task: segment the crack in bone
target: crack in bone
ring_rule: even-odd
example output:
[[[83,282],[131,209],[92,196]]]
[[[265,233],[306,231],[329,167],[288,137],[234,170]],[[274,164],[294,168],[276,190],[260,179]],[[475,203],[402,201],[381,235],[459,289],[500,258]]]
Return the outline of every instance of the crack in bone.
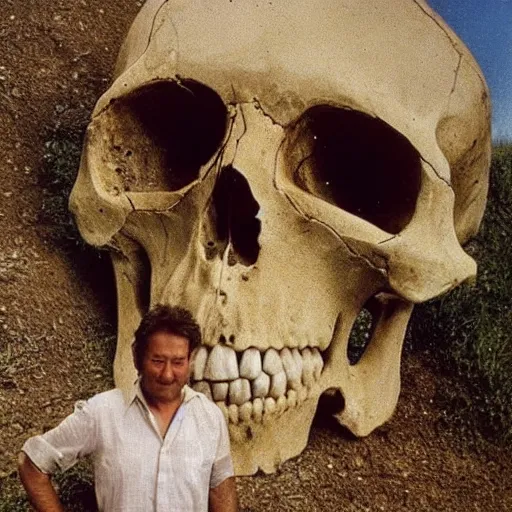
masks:
[[[136,284],[130,275],[125,271],[123,271],[122,274],[130,284],[134,289],[136,285]]]
[[[277,192],[284,196],[289,203],[297,212],[301,216],[310,222],[316,222],[324,227],[332,233],[353,257],[360,259],[368,264],[372,268],[376,270],[380,273],[388,274],[388,268],[383,268],[377,267],[369,260],[354,250],[340,234],[331,226],[311,216],[304,212],[288,193],[280,188],[277,183],[278,156],[285,142],[284,138],[275,156],[273,176],[273,185]],[[308,155],[301,160],[295,172],[298,170],[305,160],[312,155]]]
[[[352,256],[363,261],[371,268],[386,276],[387,276],[389,270],[388,267],[380,267],[374,264],[371,260],[357,252],[334,228],[326,223],[307,214],[303,211],[300,208],[290,196],[284,191],[282,191],[278,188],[277,190],[284,195],[294,209],[305,219],[310,222],[315,222],[323,226],[333,234]]]
[[[456,72],[457,74],[463,57],[463,53],[457,48],[457,41],[450,35],[445,26],[444,26],[433,16],[432,16],[418,0],[413,0],[420,10],[422,10],[426,16],[430,18],[441,30],[449,40],[455,52],[459,54],[459,65],[457,68]],[[475,67],[470,61],[469,64],[476,73],[481,83],[485,89],[487,88],[486,83],[481,70],[477,66]],[[452,94],[454,89],[451,90],[450,95]]]
[[[132,200],[127,193],[125,194],[134,211],[145,212],[168,211],[174,208],[190,194],[194,188],[205,180],[214,169],[218,169],[219,165],[219,161],[222,161],[222,157],[225,151],[230,136],[232,132],[232,123],[225,141],[222,146],[218,149],[211,165],[198,179],[187,185],[180,190],[171,192],[173,195],[178,196],[178,199],[171,205],[162,210],[140,208],[136,208]],[[211,197],[205,207],[204,213],[211,203]],[[217,180],[218,176],[214,179]]]
[[[218,286],[216,290],[216,303],[218,300],[222,293],[222,284],[225,270],[228,263],[229,253],[231,246],[231,236],[229,231],[228,233],[228,243],[227,243],[222,256],[222,264],[220,269]]]
[[[459,58],[455,72],[453,83],[451,90],[449,94],[448,103],[449,104],[451,97],[455,90],[458,79],[458,78],[463,57],[462,54],[459,54]]]
[[[460,53],[456,47],[456,42],[451,36],[444,26],[422,6],[418,0],[413,0],[414,2],[425,15],[429,18],[437,25],[450,41],[455,51],[460,54]]]
[[[261,401],[262,411],[267,413],[282,412],[288,408],[298,406],[316,388],[324,367],[324,361],[319,349],[307,347],[302,350],[284,347],[279,353],[276,349],[270,348],[263,353],[253,347],[247,349],[239,360],[234,349],[221,345],[217,345],[210,350],[205,346],[201,346],[195,356],[191,375],[192,387],[232,413],[227,415],[231,422],[238,423],[241,414],[245,419],[254,418],[253,411],[256,406],[256,416],[260,417],[259,410]]]
[[[125,195],[131,206],[133,211],[136,211],[136,208],[132,200],[129,196],[130,195],[125,194]]]
[[[258,110],[275,125],[280,127],[284,129],[286,127],[271,116],[263,107],[259,99],[255,97],[254,97],[251,102],[247,102],[246,104],[254,105],[256,108]]]
[[[233,121],[233,126],[236,119],[236,114],[240,113],[243,126],[243,130],[240,136],[236,139],[234,155],[233,156],[233,162],[235,161],[238,151],[240,141],[244,137],[247,132],[247,124],[244,113],[242,108],[237,108],[244,104],[242,103],[238,103],[236,91],[232,83],[231,86],[233,94],[235,100],[235,104],[233,105],[236,109],[235,115]]]
[[[370,268],[387,277],[389,273],[389,266],[386,260],[384,260],[386,264],[382,266],[377,265],[370,257],[365,256],[358,252],[355,248],[351,246],[350,242],[344,240],[344,243],[348,251],[355,257],[360,259],[366,263]],[[396,237],[391,237],[392,239]]]
[[[147,52],[151,44],[153,38],[156,34],[155,31],[155,27],[156,21],[161,11],[168,2],[168,0],[165,0],[162,4],[157,10],[152,20],[148,38],[147,43],[144,49],[139,56],[130,66],[123,70],[122,74],[118,78],[126,73],[135,66],[143,59]],[[111,103],[117,100],[117,98],[113,98],[108,102],[107,102],[101,110],[96,113],[95,117],[99,116],[103,112],[110,107]],[[179,42],[178,33],[174,22],[170,18],[170,22],[174,29],[176,37],[176,41],[177,45],[176,54],[179,55]],[[178,64],[176,62],[176,67]]]
[[[393,235],[388,238],[378,242],[377,245],[380,245],[385,244],[393,240],[399,236],[400,235]]]
[[[441,176],[432,164],[428,161],[422,156],[421,155],[421,160],[429,167],[438,178],[442,181],[451,189],[452,187],[450,182],[446,179]]]

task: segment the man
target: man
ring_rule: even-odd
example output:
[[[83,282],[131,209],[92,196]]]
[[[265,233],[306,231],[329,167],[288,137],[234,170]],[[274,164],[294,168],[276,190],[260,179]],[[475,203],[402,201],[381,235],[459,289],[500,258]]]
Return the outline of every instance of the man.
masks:
[[[42,512],[64,511],[48,475],[58,468],[66,470],[81,457],[90,454],[94,457],[95,488],[99,509],[106,512],[155,511],[204,512],[233,512],[237,510],[237,500],[227,427],[221,411],[203,395],[188,387],[190,356],[201,340],[199,327],[189,312],[181,308],[158,305],[145,315],[135,334],[135,340],[132,346],[134,361],[139,377],[130,394],[116,389],[99,394],[87,401],[77,403],[75,411],[56,428],[42,435],[31,438],[25,443],[20,454],[19,471],[22,482],[35,509]]]

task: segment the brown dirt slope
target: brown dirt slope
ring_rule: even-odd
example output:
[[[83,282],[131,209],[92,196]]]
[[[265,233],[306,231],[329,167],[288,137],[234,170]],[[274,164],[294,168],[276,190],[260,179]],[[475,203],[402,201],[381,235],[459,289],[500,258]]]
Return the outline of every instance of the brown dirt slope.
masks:
[[[2,0],[0,8],[0,323],[0,505],[13,481],[16,455],[26,437],[49,428],[69,413],[74,401],[112,386],[110,365],[114,335],[114,300],[108,260],[65,239],[58,233],[68,223],[62,194],[69,186],[69,177],[48,173],[48,160],[63,159],[62,166],[77,162],[80,135],[97,98],[108,86],[116,51],[141,2],[126,0],[105,3],[100,0]],[[404,364],[404,387],[394,420],[364,440],[353,440],[324,418],[318,418],[307,450],[299,457],[283,465],[277,474],[238,479],[242,510],[257,512],[266,510],[327,511],[413,510],[418,511],[512,511],[512,456],[484,442],[470,444],[454,432],[449,418],[436,401],[436,389],[450,383],[436,375],[423,360],[409,355]]]

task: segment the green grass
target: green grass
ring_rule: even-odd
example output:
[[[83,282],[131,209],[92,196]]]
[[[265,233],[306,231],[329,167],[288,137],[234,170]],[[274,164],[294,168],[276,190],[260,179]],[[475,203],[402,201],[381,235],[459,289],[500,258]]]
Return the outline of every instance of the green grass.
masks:
[[[417,307],[411,323],[411,338],[414,348],[426,350],[439,371],[452,376],[453,386],[448,389],[440,390],[438,398],[458,427],[468,431],[476,429],[488,439],[504,443],[512,441],[512,143],[500,143],[493,148],[489,197],[485,215],[479,233],[465,248],[475,258],[480,268],[476,284],[461,286],[440,300]]]

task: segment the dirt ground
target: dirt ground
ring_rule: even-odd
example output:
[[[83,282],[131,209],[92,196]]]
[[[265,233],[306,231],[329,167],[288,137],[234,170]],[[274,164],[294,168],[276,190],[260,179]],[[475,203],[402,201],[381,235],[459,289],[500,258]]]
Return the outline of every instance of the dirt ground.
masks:
[[[107,88],[117,49],[142,2],[127,0],[106,3],[100,0],[2,0],[0,8],[0,362],[0,502],[2,484],[14,477],[16,454],[27,437],[52,427],[71,411],[73,402],[112,386],[111,369],[105,362],[105,354],[111,354],[115,327],[113,282],[106,257],[77,247],[64,250],[52,240],[52,229],[41,219],[55,191],[43,175],[45,158],[52,149],[48,143],[56,133],[80,134],[99,95]],[[353,439],[326,418],[317,416],[308,447],[301,456],[284,464],[276,474],[242,478],[238,482],[242,510],[254,512],[265,511],[507,511],[512,510],[512,455],[488,443],[462,437],[437,399],[438,388],[451,385],[449,379],[435,374],[427,360],[411,353],[404,358],[402,395],[393,420],[363,440]]]

